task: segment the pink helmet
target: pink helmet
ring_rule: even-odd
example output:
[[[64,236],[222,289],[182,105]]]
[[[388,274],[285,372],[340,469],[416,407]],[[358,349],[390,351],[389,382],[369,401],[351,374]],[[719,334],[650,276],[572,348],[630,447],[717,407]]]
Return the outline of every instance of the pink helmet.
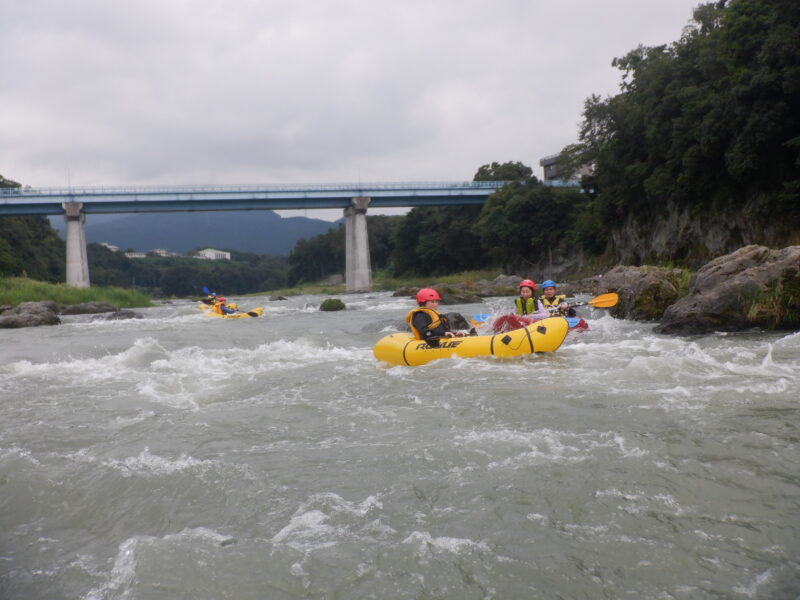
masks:
[[[519,286],[520,288],[524,287],[528,287],[533,291],[535,291],[536,287],[536,285],[534,281],[527,279],[520,281]]]
[[[416,299],[417,303],[422,304],[427,301],[432,300],[439,300],[441,299],[438,293],[434,289],[430,288],[423,288],[418,291],[416,295]]]

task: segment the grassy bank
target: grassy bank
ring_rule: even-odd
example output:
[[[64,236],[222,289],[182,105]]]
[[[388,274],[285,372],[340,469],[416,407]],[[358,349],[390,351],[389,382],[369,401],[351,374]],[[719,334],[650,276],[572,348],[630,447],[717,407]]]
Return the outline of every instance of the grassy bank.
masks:
[[[23,302],[51,300],[59,304],[65,305],[96,301],[108,302],[119,308],[147,307],[153,305],[149,297],[139,292],[112,287],[99,287],[79,288],[68,286],[64,284],[52,284],[19,277],[0,278],[0,305],[10,305],[15,306]]]
[[[478,270],[440,276],[397,278],[387,276],[382,273],[373,273],[373,291],[392,291],[405,287],[427,287],[439,284],[451,284],[466,283],[468,288],[470,283],[482,280],[492,280],[501,274],[501,270]],[[324,294],[331,295],[345,293],[345,285],[325,285],[317,283],[308,283],[289,288],[267,291],[248,295],[275,295],[290,296],[308,294]]]

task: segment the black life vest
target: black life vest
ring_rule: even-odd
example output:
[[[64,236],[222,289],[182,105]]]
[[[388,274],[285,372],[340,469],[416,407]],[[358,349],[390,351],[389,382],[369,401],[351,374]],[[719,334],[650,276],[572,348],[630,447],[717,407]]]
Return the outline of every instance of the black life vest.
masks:
[[[406,316],[405,319],[413,333],[416,339],[425,340],[422,333],[413,325],[413,318],[415,314],[420,312],[425,314],[431,319],[431,323],[426,328],[438,337],[444,335],[448,328],[448,319],[436,311],[428,308],[420,308],[412,309]],[[437,333],[436,329],[442,329]]]

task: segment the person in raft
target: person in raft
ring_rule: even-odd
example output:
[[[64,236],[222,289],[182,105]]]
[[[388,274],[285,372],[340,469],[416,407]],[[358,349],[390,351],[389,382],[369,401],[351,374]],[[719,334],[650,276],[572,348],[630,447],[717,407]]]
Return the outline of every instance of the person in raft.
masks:
[[[570,307],[565,300],[566,296],[563,294],[557,294],[557,284],[551,280],[546,280],[541,285],[543,293],[540,299],[545,308],[553,314],[566,315],[564,316],[575,317],[577,313],[574,308]]]
[[[409,325],[416,339],[425,341],[431,346],[435,347],[439,345],[440,338],[447,337],[462,337],[463,333],[453,333],[450,328],[450,324],[446,316],[438,312],[440,297],[437,291],[431,288],[424,288],[419,290],[416,296],[418,308],[411,310],[407,315],[405,319]]]
[[[230,306],[226,305],[226,298],[223,296],[217,296],[214,304],[213,309],[215,313],[223,315],[230,314],[237,312],[238,306],[232,302]]]
[[[537,319],[550,317],[550,313],[539,300],[534,297],[536,286],[535,282],[531,280],[526,279],[521,281],[519,285],[520,295],[515,301],[517,314],[522,316],[527,315],[533,316]]]

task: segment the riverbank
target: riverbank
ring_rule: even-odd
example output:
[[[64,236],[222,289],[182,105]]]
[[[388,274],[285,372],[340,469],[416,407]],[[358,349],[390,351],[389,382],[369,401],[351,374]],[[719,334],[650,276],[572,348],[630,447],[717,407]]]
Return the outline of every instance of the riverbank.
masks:
[[[65,284],[54,284],[38,281],[23,277],[13,277],[9,278],[0,278],[0,307],[14,307],[24,302],[41,301],[52,301],[59,305],[68,305],[92,302],[102,302],[114,305],[117,308],[137,308],[150,307],[154,305],[149,296],[136,291],[113,287],[96,287],[80,288],[69,286]]]

